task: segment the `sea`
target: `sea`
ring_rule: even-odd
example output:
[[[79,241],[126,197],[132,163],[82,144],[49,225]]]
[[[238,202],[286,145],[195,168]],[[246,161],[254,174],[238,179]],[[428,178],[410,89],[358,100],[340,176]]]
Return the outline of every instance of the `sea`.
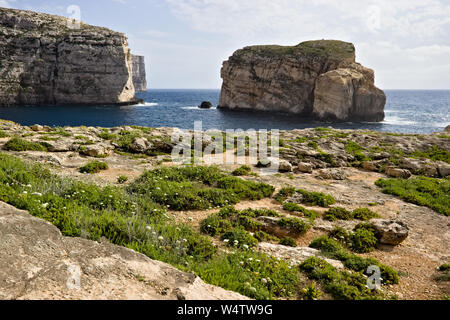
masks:
[[[53,126],[88,126],[111,127],[130,125],[153,127],[177,127],[183,129],[193,129],[195,121],[201,121],[202,130],[216,129],[220,130],[233,129],[269,129],[276,129],[285,130],[322,127],[331,127],[339,129],[364,129],[387,132],[402,133],[429,133],[442,131],[446,126],[450,125],[450,90],[386,90],[387,102],[385,110],[386,116],[385,120],[379,123],[367,122],[356,122],[336,123],[318,122],[291,115],[281,114],[217,110],[219,109],[199,109],[198,105],[203,101],[210,101],[214,105],[218,105],[220,90],[208,90],[152,89],[136,95],[146,103],[128,106],[36,106],[0,107],[0,119],[11,120],[22,125],[30,125],[37,124]]]

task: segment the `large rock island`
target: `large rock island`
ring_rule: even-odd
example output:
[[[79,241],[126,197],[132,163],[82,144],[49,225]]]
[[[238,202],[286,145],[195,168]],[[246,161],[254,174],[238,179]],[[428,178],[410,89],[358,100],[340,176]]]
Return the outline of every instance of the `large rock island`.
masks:
[[[125,35],[105,28],[91,26],[81,23],[78,28],[73,28],[73,21],[57,16],[19,10],[0,8],[0,106],[19,105],[96,104],[131,104],[136,102],[132,76],[132,57]]]
[[[386,98],[385,93],[374,85],[374,71],[355,62],[355,48],[353,44],[334,40],[306,41],[296,46],[250,46],[237,51],[224,63],[221,73],[223,83],[219,105],[220,109],[249,110],[291,113],[303,117],[312,117],[318,120],[347,121],[382,121],[384,117],[384,109]]]

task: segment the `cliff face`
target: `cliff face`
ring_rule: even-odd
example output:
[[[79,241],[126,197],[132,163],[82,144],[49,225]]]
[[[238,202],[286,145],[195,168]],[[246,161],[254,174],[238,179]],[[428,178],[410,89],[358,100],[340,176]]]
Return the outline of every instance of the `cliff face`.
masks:
[[[66,18],[50,15],[24,11],[0,8],[0,105],[49,104],[124,104],[135,102],[135,91],[132,80],[132,57],[127,43],[127,39],[124,35],[105,28],[90,26],[82,23],[80,29],[70,29]]]
[[[223,83],[219,105],[221,108],[283,112],[291,113],[323,120],[331,120],[344,121],[351,120],[380,121],[384,119],[384,109],[386,98],[383,92],[374,86],[374,72],[355,62],[355,49],[353,44],[334,40],[307,41],[294,47],[272,46],[252,46],[237,51],[223,65],[221,73]]]
[[[133,67],[133,82],[136,92],[143,92],[147,90],[147,84],[145,66],[145,58],[144,56],[140,56],[132,55]]]

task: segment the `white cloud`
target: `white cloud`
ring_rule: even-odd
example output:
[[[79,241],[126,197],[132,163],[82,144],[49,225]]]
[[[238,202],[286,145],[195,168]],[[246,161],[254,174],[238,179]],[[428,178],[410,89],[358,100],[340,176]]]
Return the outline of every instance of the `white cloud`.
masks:
[[[0,7],[9,8],[11,8],[11,2],[15,2],[15,0],[0,0]]]
[[[357,59],[366,65],[375,69],[379,86],[385,88],[397,88],[410,86],[415,88],[450,87],[448,55],[450,48],[450,2],[446,0],[343,0],[339,1],[329,0],[214,0],[166,0],[174,15],[189,24],[198,31],[224,37],[227,47],[233,45],[235,50],[244,45],[271,43],[284,44],[295,44],[305,40],[318,39],[339,39],[353,42],[357,47]]]

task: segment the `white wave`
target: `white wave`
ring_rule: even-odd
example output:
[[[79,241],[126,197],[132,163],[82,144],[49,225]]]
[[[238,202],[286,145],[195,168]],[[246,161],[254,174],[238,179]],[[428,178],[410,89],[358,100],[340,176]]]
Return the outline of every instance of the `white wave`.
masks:
[[[184,107],[181,107],[181,109],[188,110],[209,110],[214,109],[216,108],[204,109],[200,108],[197,106],[188,106]]]
[[[160,105],[158,103],[150,102],[144,102],[146,103],[142,103],[134,105],[136,107],[152,107]]]
[[[417,124],[417,122],[406,120],[406,119],[395,116],[387,116],[383,122],[383,123],[397,125],[413,125]]]

